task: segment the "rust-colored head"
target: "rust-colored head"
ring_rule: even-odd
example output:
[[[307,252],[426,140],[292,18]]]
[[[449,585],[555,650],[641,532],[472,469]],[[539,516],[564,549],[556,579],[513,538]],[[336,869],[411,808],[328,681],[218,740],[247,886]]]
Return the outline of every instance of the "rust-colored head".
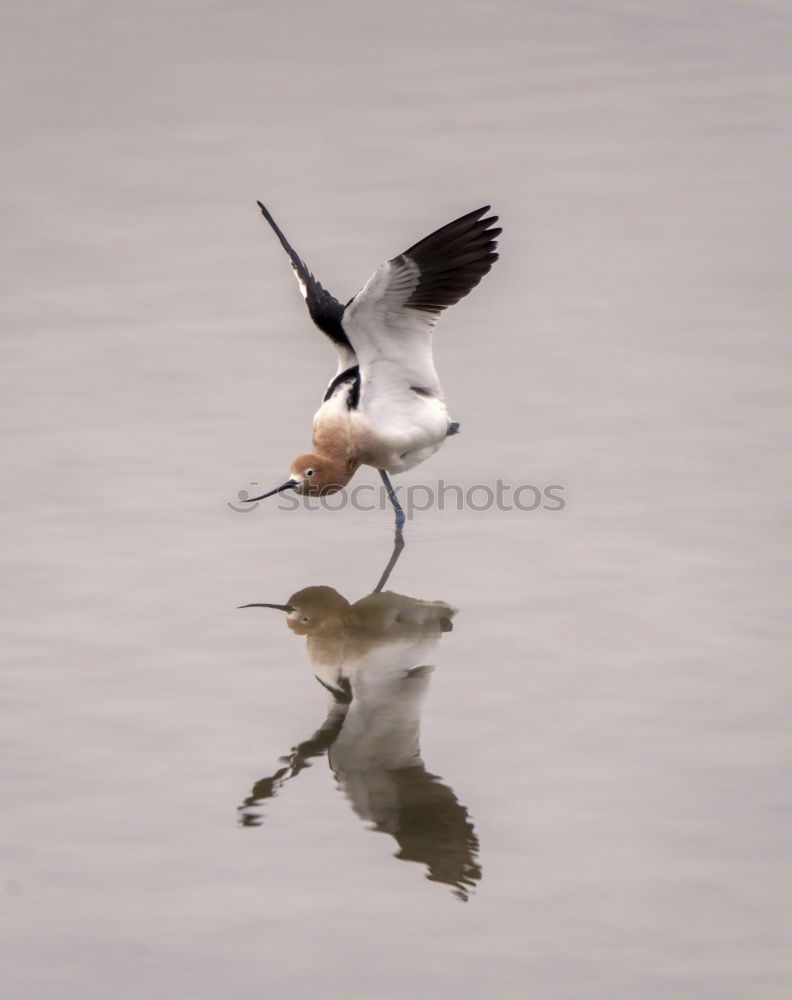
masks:
[[[289,599],[288,606],[293,609],[288,615],[287,624],[290,630],[297,635],[310,635],[326,629],[336,631],[342,626],[345,612],[350,608],[349,602],[333,588],[326,586],[312,586],[293,594]]]
[[[264,499],[287,490],[293,490],[302,495],[323,496],[337,492],[349,482],[360,463],[353,459],[333,458],[323,455],[305,454],[297,457],[292,463],[289,479],[278,487],[259,496],[248,498],[248,503]]]
[[[313,454],[304,454],[297,457],[291,465],[290,476],[295,482],[294,490],[302,495],[330,495],[341,489],[349,482],[358,464],[330,458],[326,456]]]
[[[338,632],[343,626],[346,613],[350,606],[348,601],[333,588],[326,586],[312,586],[299,591],[291,596],[286,604],[255,603],[240,606],[244,608],[257,607],[269,608],[287,612],[287,625],[292,632],[298,635],[308,635],[325,630]]]

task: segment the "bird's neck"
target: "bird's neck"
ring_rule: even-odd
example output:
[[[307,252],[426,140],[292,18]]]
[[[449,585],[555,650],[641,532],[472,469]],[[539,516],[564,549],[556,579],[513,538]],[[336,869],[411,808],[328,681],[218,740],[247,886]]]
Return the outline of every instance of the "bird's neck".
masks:
[[[314,424],[312,452],[324,460],[332,474],[332,481],[340,486],[346,485],[362,463],[355,445],[349,420],[346,414],[328,415]]]

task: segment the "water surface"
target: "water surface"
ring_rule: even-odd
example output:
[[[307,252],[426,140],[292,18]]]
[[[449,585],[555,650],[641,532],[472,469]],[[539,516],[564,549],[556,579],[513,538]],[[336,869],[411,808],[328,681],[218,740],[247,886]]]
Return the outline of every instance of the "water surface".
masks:
[[[763,2],[401,4],[396,7],[183,3],[131,6],[75,1],[5,10],[6,73],[2,366],[5,661],[3,672],[3,996],[15,1000],[169,997],[342,997],[781,998],[790,993],[788,652],[789,322],[790,14],[785,3]],[[410,602],[440,602],[456,612],[430,636],[369,635],[355,681],[362,696],[334,714],[301,638],[278,611],[237,606],[285,602],[305,588],[330,587],[352,605],[373,593],[392,550],[388,512],[233,510],[239,490],[283,482],[335,360],[306,317],[285,258],[254,207],[263,198],[322,281],[345,301],[378,264],[453,217],[490,201],[503,220],[502,258],[475,293],[445,316],[437,334],[438,367],[461,434],[403,483],[564,485],[563,511],[429,510],[416,515],[386,588]]]

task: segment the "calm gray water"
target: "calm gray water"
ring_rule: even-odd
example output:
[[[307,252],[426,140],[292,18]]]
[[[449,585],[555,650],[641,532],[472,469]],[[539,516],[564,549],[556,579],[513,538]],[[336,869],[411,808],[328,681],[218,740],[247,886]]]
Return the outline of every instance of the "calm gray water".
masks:
[[[2,344],[4,582],[2,918],[4,1000],[182,998],[443,997],[772,1000],[789,996],[791,972],[788,531],[790,388],[790,8],[786,2],[609,2],[320,4],[47,1],[4,5]],[[324,585],[353,603],[372,593],[391,552],[391,514],[381,511],[232,510],[240,490],[277,485],[309,441],[310,419],[336,361],[306,316],[285,258],[254,205],[262,197],[323,282],[346,300],[380,263],[455,216],[490,201],[503,220],[502,258],[479,288],[441,321],[437,364],[461,434],[402,483],[563,485],[563,511],[431,510],[416,514],[388,586],[419,621],[404,632],[367,617],[355,637],[357,699],[327,720],[327,698],[282,611],[236,608]],[[419,602],[441,602],[457,612],[431,616]]]

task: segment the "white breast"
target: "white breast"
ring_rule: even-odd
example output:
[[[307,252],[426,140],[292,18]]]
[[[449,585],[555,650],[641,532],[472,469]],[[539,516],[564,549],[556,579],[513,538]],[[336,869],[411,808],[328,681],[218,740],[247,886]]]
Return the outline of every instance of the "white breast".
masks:
[[[348,410],[344,394],[338,394],[325,402],[315,414],[313,425],[314,440],[319,447],[329,439],[346,453],[354,454],[362,463],[394,474],[409,470],[436,452],[442,445],[447,435],[449,416],[443,399],[418,394],[408,387],[393,385],[390,393],[376,392],[376,387],[364,384],[358,409]]]
[[[367,402],[361,397],[361,407],[352,416],[353,437],[365,447],[367,454],[366,463],[394,474],[409,470],[436,452],[442,445],[447,435],[449,416],[443,399],[425,397],[409,390],[395,399],[370,398]]]

